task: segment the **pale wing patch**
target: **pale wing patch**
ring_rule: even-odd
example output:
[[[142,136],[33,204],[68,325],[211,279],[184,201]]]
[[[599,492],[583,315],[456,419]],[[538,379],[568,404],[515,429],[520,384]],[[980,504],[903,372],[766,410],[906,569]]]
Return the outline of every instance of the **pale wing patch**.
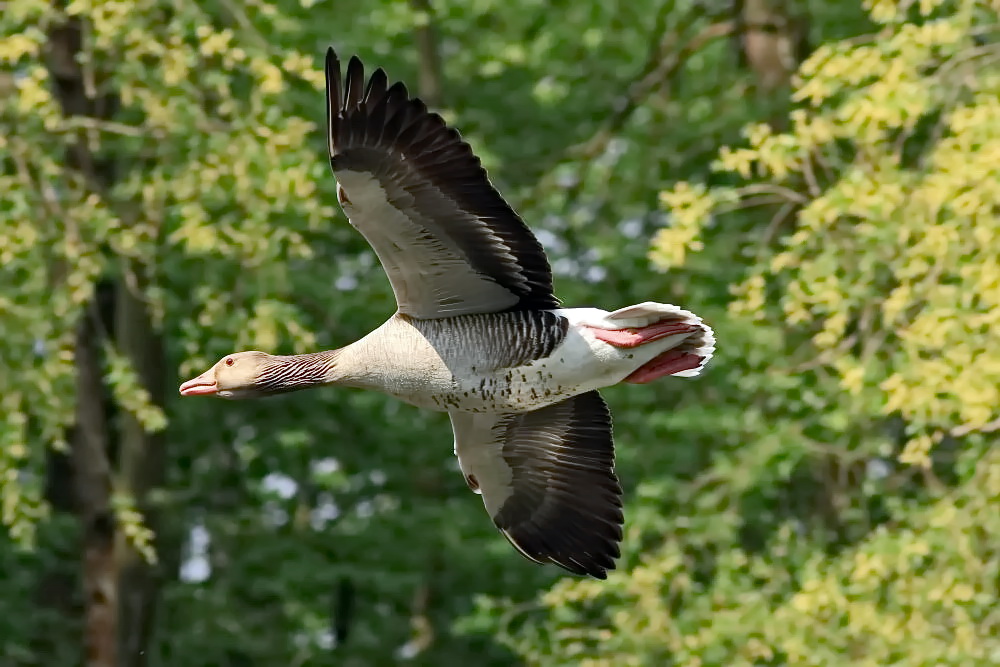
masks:
[[[393,204],[379,181],[371,174],[349,171],[338,171],[336,175],[348,201],[341,204],[352,225],[364,235],[376,253],[391,283],[401,312],[417,317],[438,317],[471,312],[496,312],[510,307],[518,302],[518,297],[491,278],[473,269],[458,246],[446,235],[433,233],[431,220],[425,227],[419,224],[420,217],[414,209],[404,211]]]
[[[452,412],[450,415],[455,436],[455,453],[458,458],[460,467],[470,487],[475,492],[483,497],[484,504],[491,517],[496,514],[512,494],[512,470],[502,456],[503,445],[502,441],[492,437],[500,417],[496,414]]]

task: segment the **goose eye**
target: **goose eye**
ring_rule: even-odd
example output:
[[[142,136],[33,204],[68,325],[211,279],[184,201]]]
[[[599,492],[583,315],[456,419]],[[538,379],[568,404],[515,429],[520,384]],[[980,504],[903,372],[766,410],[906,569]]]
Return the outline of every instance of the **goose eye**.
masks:
[[[225,360],[225,364],[228,366],[232,366],[234,363],[234,359],[232,358],[228,358]]]
[[[467,484],[472,491],[476,491],[479,490],[479,484],[477,479],[475,475],[469,474],[466,478]]]

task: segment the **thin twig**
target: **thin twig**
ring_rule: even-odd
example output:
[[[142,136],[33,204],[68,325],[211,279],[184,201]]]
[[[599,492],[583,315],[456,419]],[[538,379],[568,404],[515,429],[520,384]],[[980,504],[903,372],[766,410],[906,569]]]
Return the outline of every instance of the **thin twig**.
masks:
[[[954,437],[962,437],[974,433],[988,433],[1000,430],[1000,418],[981,425],[967,424],[958,426],[951,429],[948,433]]]
[[[81,44],[84,51],[83,61],[81,65],[81,78],[84,90],[84,96],[92,104],[97,104],[98,95],[94,60],[95,60],[91,35],[92,29],[89,21],[85,20],[80,22]],[[91,128],[83,131],[86,138],[86,152],[91,156],[97,151],[100,144],[100,138],[96,131]]]
[[[934,78],[943,84],[945,76],[955,70],[965,65],[971,64],[975,61],[976,66],[982,66],[985,59],[987,65],[995,61],[987,56],[997,56],[1000,52],[1000,45],[996,44],[988,44],[982,46],[971,48],[965,51],[961,52],[960,56],[950,59],[934,72]]]
[[[792,212],[796,210],[797,206],[794,202],[785,202],[772,218],[761,237],[759,244],[761,256],[767,246],[769,246],[777,231],[788,218]]]
[[[798,374],[807,371],[814,370],[828,365],[837,357],[846,353],[853,347],[857,340],[857,335],[851,335],[843,339],[835,348],[829,348],[798,365],[788,369],[791,374]]]
[[[780,195],[772,193],[767,193],[745,198],[735,203],[725,203],[719,204],[715,211],[720,214],[742,211],[763,206],[778,205],[788,203],[787,199]]]
[[[803,168],[802,172],[805,179],[809,194],[813,197],[818,197],[821,193],[812,163],[812,158],[814,151],[807,151],[802,161]]]
[[[572,157],[585,159],[595,157],[604,151],[607,145],[617,132],[621,130],[642,103],[664,82],[670,79],[686,62],[689,57],[700,50],[709,42],[732,33],[734,29],[734,22],[726,21],[709,25],[678,48],[671,49],[679,39],[681,29],[673,31],[658,43],[658,48],[654,49],[650,58],[644,66],[637,80],[629,87],[629,91],[620,108],[611,115],[604,128],[587,141],[570,148],[568,152]]]
[[[272,52],[271,43],[253,23],[244,9],[241,3],[237,3],[232,0],[221,0],[221,3],[230,15],[239,25],[245,34],[258,43],[256,45],[264,49],[269,54]],[[202,11],[202,15],[207,24],[211,25],[212,21],[212,17],[206,12]]]
[[[130,125],[113,121],[100,119],[89,116],[74,116],[62,119],[61,128],[67,131],[73,131],[84,129],[130,137],[141,138],[147,137],[156,138],[166,138],[166,133],[160,128],[152,128]]]
[[[667,19],[675,4],[669,1],[662,4],[654,23],[649,55],[628,87],[626,95],[602,126],[588,139],[566,149],[554,163],[575,162],[579,165],[575,185],[566,196],[568,201],[574,200],[584,185],[593,159],[606,150],[611,141],[631,119],[633,115],[647,98],[667,83],[686,62],[689,57],[714,40],[731,34],[736,27],[731,20],[710,24],[687,41],[679,44],[683,34],[700,16],[696,11],[683,16],[668,33],[664,34]],[[555,173],[550,169],[522,201],[526,207],[539,200],[543,193],[551,189]]]
[[[51,185],[36,183],[28,163],[24,158],[28,148],[24,142],[16,138],[12,138],[11,145],[12,149],[10,153],[15,163],[20,181],[30,190],[37,191],[44,205],[54,220],[66,222],[68,226],[71,219],[62,208],[56,195]],[[72,239],[79,239],[74,225],[67,228],[74,232]]]
[[[785,186],[768,183],[760,183],[744,186],[739,188],[741,194],[772,194],[782,198],[783,201],[791,202],[805,206],[810,200],[805,196]]]

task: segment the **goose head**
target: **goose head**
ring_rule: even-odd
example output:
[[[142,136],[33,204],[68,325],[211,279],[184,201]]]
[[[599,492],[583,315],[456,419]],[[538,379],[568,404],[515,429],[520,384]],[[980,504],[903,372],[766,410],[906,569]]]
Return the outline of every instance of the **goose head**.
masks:
[[[226,355],[208,370],[200,375],[181,384],[179,391],[182,396],[203,395],[214,395],[219,397],[233,399],[254,397],[273,393],[267,390],[267,371],[274,366],[275,357],[261,351],[245,351]]]

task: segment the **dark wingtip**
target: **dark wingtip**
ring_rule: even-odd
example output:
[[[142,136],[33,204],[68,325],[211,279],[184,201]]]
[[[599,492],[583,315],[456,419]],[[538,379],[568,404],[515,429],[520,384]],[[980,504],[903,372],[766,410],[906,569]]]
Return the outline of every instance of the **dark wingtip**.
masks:
[[[353,55],[348,62],[346,71],[344,95],[344,104],[343,108],[346,110],[352,110],[358,107],[362,103],[364,92],[364,67],[362,61],[357,55]]]
[[[328,152],[331,162],[336,152],[336,144],[338,133],[338,119],[341,103],[341,90],[340,63],[333,46],[327,48],[325,63],[326,95],[327,129]]]
[[[386,73],[383,68],[379,67],[370,75],[364,94],[363,98],[366,105],[369,109],[375,109],[385,95],[388,87],[388,78]]]
[[[599,564],[592,561],[588,562],[576,562],[572,563],[566,562],[552,561],[552,563],[576,575],[589,577],[600,580],[606,580],[608,575],[608,571],[615,569],[615,565],[612,563],[608,565]]]
[[[551,563],[577,575],[604,580],[616,566],[616,559],[620,557],[624,518],[621,484],[614,472],[614,453],[610,410],[598,391],[590,391],[554,405],[521,415],[510,428],[503,456],[513,473],[512,479],[522,479],[521,493],[511,493],[493,517],[495,523],[521,554],[536,562]],[[525,437],[520,429],[555,434],[547,448],[521,451],[519,438]]]
[[[332,46],[327,49],[325,61],[325,71],[328,95],[328,99],[336,100],[338,109],[340,100],[340,75],[341,71],[339,58]]]
[[[589,547],[581,549],[578,542],[573,543],[567,540],[573,538],[568,534],[561,537],[555,532],[545,534],[520,531],[516,535],[511,531],[501,528],[501,532],[520,554],[538,564],[551,564],[578,576],[587,576],[602,580],[607,578],[608,572],[616,569],[616,559],[620,557],[620,548],[618,542],[621,538],[620,526],[613,526],[605,524],[605,528],[613,528],[610,534],[605,534],[594,540],[594,535],[588,537]]]

